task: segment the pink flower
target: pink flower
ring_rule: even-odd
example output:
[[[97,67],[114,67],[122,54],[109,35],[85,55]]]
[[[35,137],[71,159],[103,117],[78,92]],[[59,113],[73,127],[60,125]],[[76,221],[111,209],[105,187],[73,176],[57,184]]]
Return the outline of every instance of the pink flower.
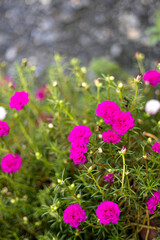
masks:
[[[103,118],[104,120],[105,118],[105,123],[108,124],[113,124],[115,120],[115,119],[119,113],[120,111],[120,107],[114,102],[107,100],[105,100],[105,101],[99,104],[98,105],[96,111],[96,115]]]
[[[156,70],[150,70],[146,72],[143,77],[143,80],[150,83],[150,85],[153,85],[151,86],[156,87],[157,84],[160,83],[160,73]]]
[[[103,142],[104,141],[108,143],[118,143],[121,139],[121,137],[115,132],[111,130],[108,130],[102,133]]]
[[[24,105],[28,104],[29,100],[28,95],[30,95],[26,92],[24,91],[20,92],[15,92],[15,93],[10,99],[10,104],[9,102],[10,108],[15,108],[17,111],[22,110]]]
[[[10,128],[7,123],[8,122],[2,121],[0,121],[0,137],[2,137],[6,135],[8,135]]]
[[[114,178],[114,174],[107,174],[109,175],[105,176],[104,175],[105,181],[112,182],[113,182]]]
[[[120,112],[117,116],[114,123],[112,127],[113,127],[113,130],[117,132],[120,135],[124,135],[129,129],[133,128],[135,124],[134,123],[134,118],[132,117],[130,112]]]
[[[63,214],[63,220],[65,223],[69,223],[71,226],[72,227],[78,227],[80,222],[85,221],[87,217],[84,210],[82,209],[80,205],[76,204],[72,204],[68,206],[65,210]]]
[[[86,162],[86,158],[84,154],[85,153],[87,152],[87,147],[84,145],[78,145],[74,147],[71,147],[70,152],[71,150],[70,158],[74,160],[73,161],[76,165],[82,163],[80,164],[84,164]]]
[[[75,126],[70,133],[68,137],[68,140],[72,143],[76,142],[79,143],[83,143],[87,144],[89,141],[89,137],[91,136],[91,132],[89,128],[88,127],[83,125],[78,125],[80,126]]]
[[[101,223],[105,225],[111,223],[116,223],[114,224],[118,223],[119,217],[121,211],[118,205],[115,203],[111,201],[106,200],[102,202],[101,201],[100,205],[98,205],[96,212],[97,216],[100,220],[100,224]]]
[[[10,175],[10,173],[18,171],[20,168],[22,163],[22,159],[21,158],[18,154],[14,154],[14,155],[10,153],[10,154],[5,155],[2,159],[1,165],[3,173],[4,172],[8,172]]]
[[[43,101],[46,97],[48,93],[47,88],[49,86],[45,85],[41,87],[42,88],[37,89],[36,94],[36,98],[41,101]]]
[[[156,152],[160,153],[160,143],[156,142],[155,142],[152,147],[152,149],[155,153]]]
[[[146,204],[149,206],[146,208],[150,210],[149,213],[153,214],[155,210],[157,205],[160,201],[160,189],[158,192],[154,192],[150,199],[148,200]]]

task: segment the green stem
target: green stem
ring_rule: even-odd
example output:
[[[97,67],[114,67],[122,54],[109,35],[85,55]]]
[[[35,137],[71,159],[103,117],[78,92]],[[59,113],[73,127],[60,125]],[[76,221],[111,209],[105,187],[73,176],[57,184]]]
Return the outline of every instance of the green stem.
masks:
[[[125,171],[125,156],[126,155],[122,154],[123,164],[123,168],[122,181],[122,192],[124,187]]]
[[[142,64],[142,61],[137,59],[138,64],[141,74],[143,75],[145,72],[144,68]]]
[[[68,116],[74,123],[74,124],[78,126],[79,125],[78,122],[75,121],[73,117],[64,107],[63,105],[62,108],[64,111]]]
[[[6,146],[8,150],[12,155],[13,153],[5,139],[3,137],[1,138],[3,142]]]
[[[17,64],[17,70],[19,74],[20,81],[25,91],[28,92],[28,90],[25,78],[23,74],[23,72],[20,66]]]
[[[138,92],[138,83],[136,83],[136,89],[134,98],[132,104],[130,108],[131,112],[134,108],[135,102],[137,98]]]
[[[97,86],[97,103],[99,103],[100,99],[100,88],[101,87]]]
[[[106,100],[110,100],[110,84],[108,80],[107,83],[107,95],[108,99]]]
[[[97,186],[101,193],[105,196],[105,194],[99,185],[94,176],[90,171],[90,174]]]
[[[101,226],[95,225],[92,224],[87,221],[85,221],[88,225],[93,227],[94,228],[101,228]]]
[[[70,190],[68,186],[64,183],[64,185],[68,191],[77,201],[81,206],[81,202],[74,193]]]
[[[19,118],[18,116],[17,120],[21,130],[23,133],[26,139],[33,149],[34,150],[35,150],[35,146],[32,140],[28,134],[26,130],[19,119]]]

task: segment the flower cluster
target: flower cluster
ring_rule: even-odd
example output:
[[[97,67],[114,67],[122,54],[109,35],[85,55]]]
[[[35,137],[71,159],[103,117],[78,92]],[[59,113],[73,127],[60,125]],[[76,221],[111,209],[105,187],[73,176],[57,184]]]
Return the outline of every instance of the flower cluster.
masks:
[[[89,137],[91,136],[91,132],[89,128],[88,127],[83,125],[78,125],[80,126],[75,126],[72,130],[68,137],[68,139],[71,143],[71,147],[70,152],[71,150],[70,158],[73,159],[73,160],[75,164],[80,164],[78,163],[84,164],[86,160],[86,158],[84,154],[85,153],[87,152],[87,144],[89,141]]]
[[[105,101],[99,104],[98,105],[96,111],[96,115],[101,117],[104,118],[104,122],[107,124],[112,124],[112,126],[113,130],[119,134],[119,135],[113,132],[114,131],[110,132],[110,131],[104,134],[104,136],[106,136],[104,141],[116,143],[120,141],[122,139],[118,136],[121,135],[124,135],[128,130],[133,128],[135,124],[134,123],[134,118],[132,117],[130,112],[123,112],[121,111],[119,106],[115,103],[114,102],[105,100]]]
[[[114,181],[114,174],[109,174],[105,176],[104,177],[105,181],[112,182]]]
[[[8,122],[2,121],[0,121],[0,137],[2,137],[8,135],[10,128],[7,123]]]
[[[100,224],[101,223],[105,225],[111,223],[116,223],[114,224],[118,223],[119,217],[121,211],[118,205],[118,204],[115,203],[111,201],[106,200],[102,202],[101,202],[96,211],[97,216],[100,220]]]
[[[157,205],[160,201],[160,189],[158,192],[154,192],[150,199],[148,200],[146,204],[149,206],[147,208],[149,209],[149,213],[153,214],[157,206]]]
[[[156,142],[155,142],[152,147],[152,150],[155,152],[160,153],[160,143]]]
[[[154,87],[156,87],[159,82],[160,84],[160,72],[159,72],[156,70],[150,70],[146,72],[143,76],[143,81],[147,82]]]
[[[98,218],[102,224],[106,225],[110,223],[118,223],[119,219],[119,216],[121,211],[118,205],[118,204],[115,203],[111,201],[106,200],[102,202],[98,206],[96,212],[96,214]],[[71,226],[72,227],[78,227],[80,222],[84,221],[88,218],[87,217],[84,210],[82,209],[80,205],[76,204],[70,204],[65,210],[63,214],[63,220],[65,223],[69,223]]]
[[[65,223],[69,223],[71,226],[72,227],[78,227],[80,222],[85,221],[87,217],[84,210],[82,209],[80,205],[76,204],[72,204],[68,206],[65,210],[63,214],[63,220]]]
[[[10,153],[6,155],[2,158],[1,166],[4,173],[5,172],[6,172],[10,174],[11,173],[18,171],[20,168],[22,163],[22,159],[21,158],[18,154],[14,154],[14,155]]]
[[[106,141],[108,143],[118,143],[121,139],[121,137],[115,132],[111,130],[108,130],[102,133],[103,142],[104,141]]]
[[[10,99],[10,104],[9,102],[10,108],[14,108],[18,111],[23,109],[23,106],[28,104],[29,100],[28,96],[29,94],[27,92],[23,91],[19,92],[15,92],[15,93]]]

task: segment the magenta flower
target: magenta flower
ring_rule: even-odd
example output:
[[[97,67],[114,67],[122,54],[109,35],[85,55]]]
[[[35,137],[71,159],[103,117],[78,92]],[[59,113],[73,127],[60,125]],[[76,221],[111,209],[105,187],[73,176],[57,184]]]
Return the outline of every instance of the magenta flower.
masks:
[[[160,143],[156,142],[155,142],[152,147],[152,150],[155,152],[160,153]]]
[[[8,135],[10,128],[7,123],[8,122],[2,121],[0,121],[0,137],[2,137],[6,135]]]
[[[102,133],[103,142],[104,141],[108,143],[118,143],[121,139],[121,137],[115,132],[111,130],[108,130]]]
[[[36,97],[38,100],[43,101],[46,97],[48,93],[47,89],[47,85],[42,86],[41,88],[37,89],[36,93]]]
[[[82,163],[80,164],[84,164],[86,162],[86,158],[84,154],[85,153],[87,152],[87,147],[84,145],[77,145],[79,146],[71,147],[70,152],[71,150],[70,158],[74,160],[73,161],[76,165]]]
[[[154,192],[150,199],[148,200],[146,204],[148,205],[147,209],[150,210],[149,213],[153,214],[157,206],[157,205],[160,201],[160,189],[158,192]]]
[[[10,173],[18,171],[20,168],[22,163],[22,159],[21,158],[18,154],[14,154],[14,155],[10,153],[6,155],[2,158],[1,166],[2,168],[3,173],[4,172],[6,172],[10,174]]]
[[[98,105],[96,111],[96,115],[103,118],[104,120],[105,118],[105,123],[108,124],[113,124],[115,120],[115,119],[119,113],[120,111],[120,107],[114,102],[107,100],[105,100],[105,101],[99,104]]]
[[[115,131],[120,135],[124,135],[128,130],[133,128],[135,124],[134,122],[134,118],[132,117],[130,112],[120,112],[117,116],[113,125],[113,127],[112,125],[114,131]]]
[[[86,145],[89,141],[89,137],[91,136],[91,132],[89,128],[87,126],[83,125],[78,125],[80,126],[75,126],[70,133],[68,137],[68,140],[72,143],[76,142],[81,143],[85,143]]]
[[[150,70],[146,72],[143,77],[143,81],[149,82],[151,86],[152,85],[154,87],[156,87],[159,82],[160,84],[160,73],[156,70]]]
[[[87,217],[84,210],[82,209],[80,205],[76,204],[72,204],[68,206],[65,210],[63,214],[63,220],[65,223],[69,223],[71,226],[72,227],[78,227],[80,222],[85,221]]]
[[[110,223],[116,223],[114,224],[118,223],[119,219],[119,216],[121,211],[118,205],[118,204],[115,203],[111,201],[106,200],[102,202],[101,201],[100,205],[98,205],[96,212],[97,216],[100,220],[100,224],[101,223],[105,225],[109,224]]]
[[[23,109],[23,106],[28,104],[29,100],[28,96],[29,94],[27,92],[23,91],[19,92],[15,92],[15,93],[10,99],[10,104],[9,102],[10,108],[14,108],[18,111]]]
[[[84,154],[85,153],[87,152],[87,143],[89,142],[89,138],[91,134],[91,133],[90,129],[86,126],[82,125],[78,125],[80,126],[75,126],[72,130],[68,137],[68,139],[71,143],[71,147],[70,151],[71,151],[70,157],[76,165],[80,163],[83,164],[86,162],[86,158]]]
[[[114,181],[114,174],[107,174],[109,175],[105,176],[104,175],[105,181],[112,182]]]

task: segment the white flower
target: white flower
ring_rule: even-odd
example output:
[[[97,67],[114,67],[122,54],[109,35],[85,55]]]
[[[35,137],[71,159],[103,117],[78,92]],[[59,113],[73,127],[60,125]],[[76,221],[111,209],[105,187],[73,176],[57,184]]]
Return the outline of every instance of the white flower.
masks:
[[[3,121],[5,119],[7,112],[5,108],[4,107],[0,107],[0,120]]]
[[[158,100],[152,99],[150,100],[146,103],[145,108],[146,113],[148,113],[152,115],[155,115],[160,109],[160,102]]]

